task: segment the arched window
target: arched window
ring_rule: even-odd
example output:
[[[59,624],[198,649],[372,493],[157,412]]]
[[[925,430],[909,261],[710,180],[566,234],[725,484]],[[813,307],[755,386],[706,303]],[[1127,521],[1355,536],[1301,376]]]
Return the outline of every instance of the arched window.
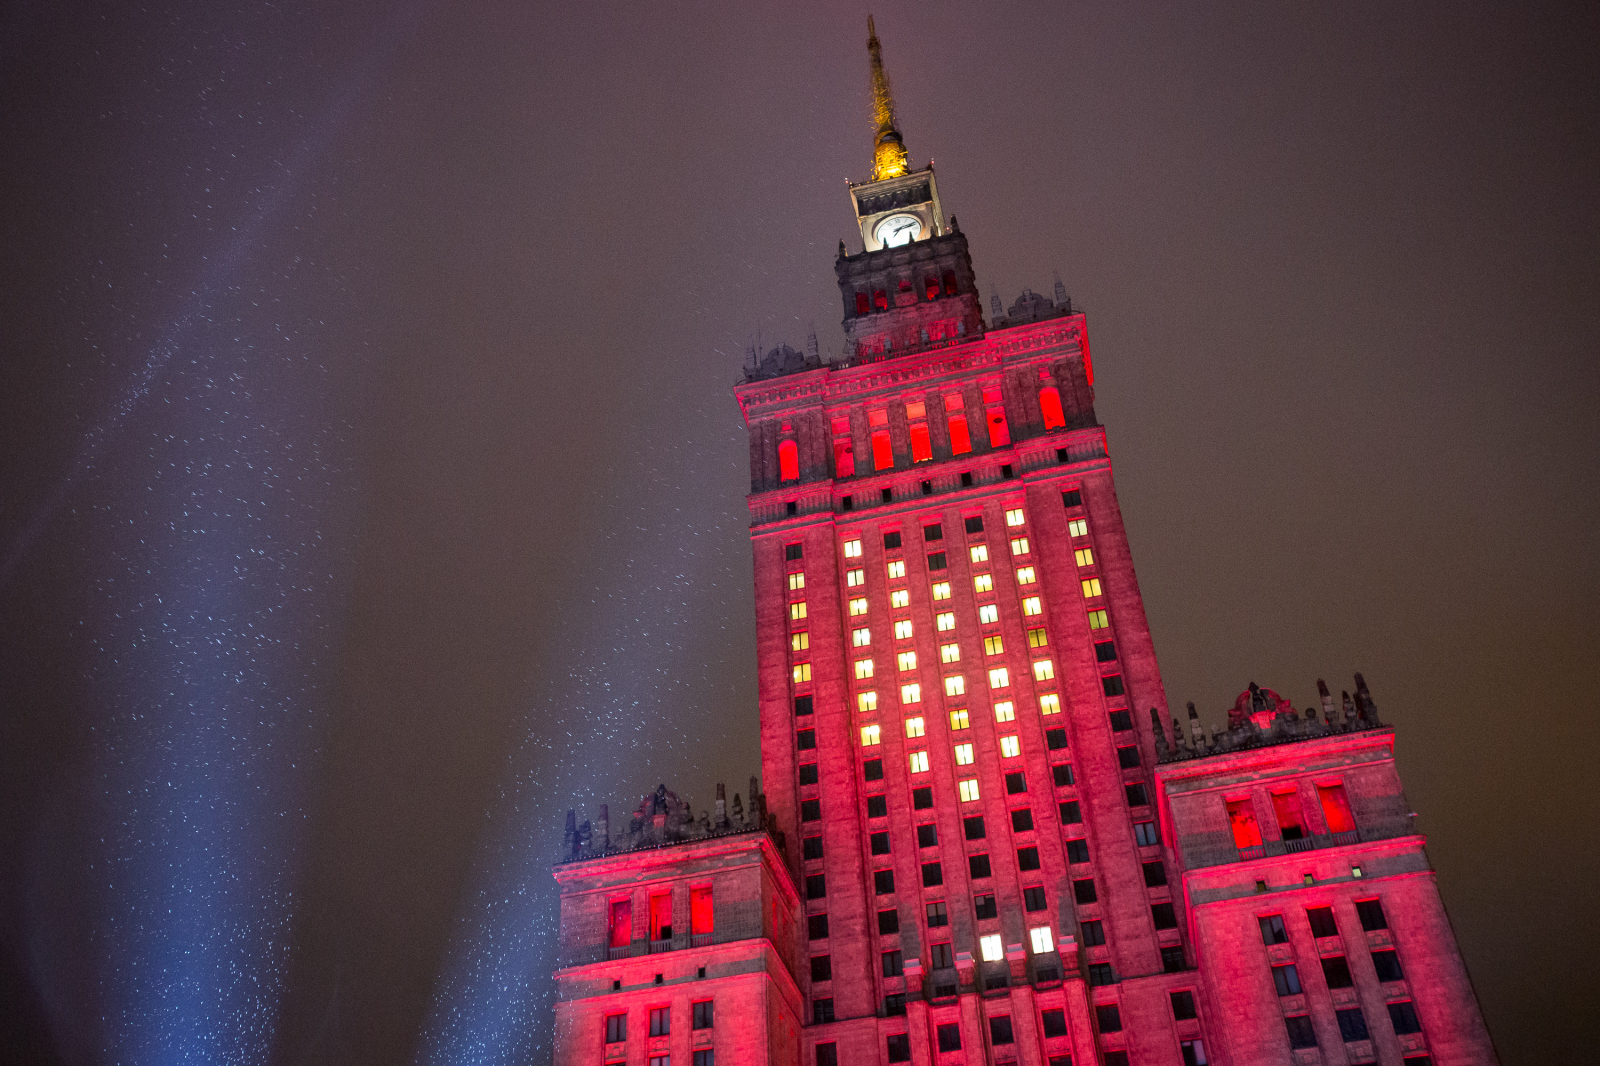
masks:
[[[1054,386],[1048,386],[1040,390],[1039,400],[1045,428],[1047,429],[1064,427],[1065,423],[1063,410],[1058,391]]]
[[[868,295],[864,292],[856,292],[856,311],[858,315],[868,313],[870,309],[870,304]]]
[[[784,481],[797,480],[799,476],[797,446],[794,440],[784,440],[779,443],[780,479]]]
[[[924,279],[924,286],[927,299],[931,301],[935,299],[939,296],[940,290],[938,279],[933,276],[929,276]]]
[[[874,290],[872,299],[873,305],[879,310],[886,310],[888,307],[888,300],[886,291],[882,289]]]
[[[957,288],[957,282],[954,272],[948,271],[943,274],[943,290],[945,295],[952,295],[956,294]]]

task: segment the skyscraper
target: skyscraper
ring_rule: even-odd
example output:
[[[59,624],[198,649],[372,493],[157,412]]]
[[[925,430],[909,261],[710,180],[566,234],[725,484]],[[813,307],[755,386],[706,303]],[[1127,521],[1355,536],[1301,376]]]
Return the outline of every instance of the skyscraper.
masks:
[[[763,788],[750,822],[659,823],[647,798],[624,846],[568,834],[574,866],[559,866],[567,942],[558,992],[569,1019],[558,1035],[557,1063],[616,1062],[669,1066],[673,1046],[599,1042],[599,1019],[655,995],[669,1013],[733,974],[698,964],[719,937],[658,948],[656,903],[670,877],[658,851],[640,876],[639,846],[681,845],[685,856],[741,829],[778,842],[799,910],[772,943],[788,974],[763,971],[803,1026],[793,1060],[811,1066],[859,1062],[1081,1064],[1493,1062],[1492,1052],[1393,768],[1391,731],[1380,725],[1363,682],[1342,721],[1328,702],[1320,719],[1253,685],[1213,737],[1171,724],[1094,401],[1087,323],[1057,283],[1052,297],[1029,293],[985,318],[965,235],[944,209],[932,166],[912,168],[869,21],[875,136],[871,179],[849,189],[863,248],[836,258],[847,353],[834,363],[781,346],[752,360],[735,392],[748,425]],[[790,1022],[777,1005],[760,1042],[720,1033],[693,1048],[695,1066],[776,1060],[771,1034]],[[672,992],[665,969],[640,996],[638,955],[667,950],[686,987]],[[721,898],[709,869],[699,869],[708,901]]]

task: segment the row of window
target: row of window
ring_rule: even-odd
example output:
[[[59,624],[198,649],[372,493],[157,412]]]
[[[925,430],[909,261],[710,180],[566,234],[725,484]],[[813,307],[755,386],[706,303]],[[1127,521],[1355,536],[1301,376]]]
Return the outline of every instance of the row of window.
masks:
[[[1272,791],[1270,795],[1274,815],[1282,839],[1286,841],[1305,839],[1310,833],[1297,786]],[[1254,797],[1247,795],[1224,799],[1230,826],[1237,849],[1243,850],[1262,846],[1263,842]],[[1324,822],[1329,833],[1354,832],[1356,825],[1344,785],[1337,782],[1315,786]]]
[[[604,1021],[605,1042],[609,1045],[626,1041],[628,1028],[628,1014],[624,1012],[605,1014]],[[649,1033],[652,1037],[670,1035],[673,1010],[668,1006],[647,1009]],[[714,1025],[714,1001],[710,999],[694,1001],[691,1005],[691,1023],[694,1030],[711,1029]]]
[[[671,891],[651,894],[648,901],[648,935],[651,942],[671,941],[673,935],[673,897]],[[714,933],[714,911],[712,886],[691,886],[690,893],[690,935],[708,935]],[[611,901],[609,909],[609,933],[608,942],[611,947],[625,947],[631,944],[633,936],[633,903],[630,897]]]

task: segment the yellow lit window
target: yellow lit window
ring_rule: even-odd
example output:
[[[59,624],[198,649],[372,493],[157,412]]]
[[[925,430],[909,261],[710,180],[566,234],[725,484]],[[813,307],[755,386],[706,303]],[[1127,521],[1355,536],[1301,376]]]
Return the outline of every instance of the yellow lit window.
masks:
[[[991,592],[993,587],[992,576],[986,573],[982,573],[974,575],[974,583],[975,591],[979,593]]]
[[[996,721],[1001,723],[1013,721],[1015,719],[1014,704],[1009,701],[999,702],[994,704],[994,710]]]
[[[803,651],[808,649],[808,632],[804,631],[800,631],[791,635],[791,651]]]
[[[998,934],[991,934],[980,937],[980,952],[982,960],[986,962],[999,962],[1004,960],[1004,954],[1002,936]]]
[[[864,569],[858,568],[846,571],[847,587],[856,587],[864,584]]]
[[[1023,612],[1025,616],[1036,616],[1042,613],[1042,602],[1039,596],[1025,598],[1023,601]]]
[[[964,802],[971,802],[979,799],[978,781],[974,779],[961,780],[958,785],[960,800]]]
[[[1075,538],[1087,535],[1087,525],[1085,520],[1081,519],[1073,519],[1069,521],[1069,532],[1070,536]]]
[[[906,651],[898,654],[898,663],[900,671],[906,671],[915,670],[917,664],[915,651]]]
[[[788,588],[792,591],[805,588],[805,577],[804,572],[793,572],[788,575]]]
[[[859,628],[852,631],[852,643],[854,647],[862,647],[870,645],[870,629],[866,628]]]
[[[1034,583],[1036,579],[1034,566],[1017,568],[1017,583],[1024,585]]]
[[[913,634],[913,626],[911,620],[902,620],[894,622],[894,631],[896,640],[903,640],[910,639]]]
[[[790,604],[790,616],[791,620],[799,620],[807,617],[807,606],[805,601],[796,601]]]
[[[985,625],[998,623],[998,607],[994,604],[985,604],[979,606],[979,615],[980,623]]]
[[[1030,547],[1026,537],[1011,539],[1010,545],[1013,555],[1025,555],[1029,553]]]
[[[913,704],[921,702],[920,684],[908,684],[901,686],[901,698],[903,704]]]
[[[877,694],[873,691],[865,691],[858,694],[858,708],[863,714],[877,711]]]
[[[1028,641],[1029,647],[1034,648],[1047,646],[1048,642],[1046,630],[1042,628],[1036,628],[1028,630]]]
[[[918,738],[925,736],[925,725],[923,717],[913,717],[905,720],[905,728],[907,738]]]
[[[1093,598],[1102,595],[1102,589],[1100,580],[1096,577],[1081,581],[1083,594],[1085,598]]]
[[[874,660],[870,659],[855,660],[855,676],[857,680],[867,679],[873,677],[874,667]]]
[[[843,546],[843,553],[846,558],[859,558],[862,554],[862,542],[858,539],[845,542]]]
[[[960,657],[960,650],[958,644],[952,643],[941,645],[940,651],[942,663],[953,663],[959,661]]]
[[[935,600],[945,600],[951,598],[951,587],[949,582],[939,582],[932,585],[932,598]]]
[[[909,759],[910,772],[914,774],[919,773],[927,772],[929,768],[928,752],[924,751],[910,752]]]
[[[1008,735],[1000,737],[1000,745],[1002,756],[1008,758],[1015,758],[1020,756],[1020,747],[1018,735]]]
[[[986,654],[993,655],[1003,654],[1003,637],[999,635],[984,637],[984,646]]]
[[[952,730],[963,730],[969,728],[969,717],[967,709],[957,709],[949,712],[950,722],[950,726]]]
[[[793,681],[798,684],[811,681],[811,664],[807,662],[793,665]]]
[[[1022,509],[1011,509],[1006,511],[1005,518],[1007,526],[1014,527],[1023,525],[1025,522],[1025,517]]]
[[[936,614],[936,627],[938,631],[943,632],[952,631],[955,627],[955,618],[954,614],[950,612]]]
[[[1106,610],[1102,609],[1088,612],[1089,623],[1092,630],[1103,629],[1109,626],[1108,616]]]
[[[1033,675],[1036,681],[1051,680],[1054,676],[1053,665],[1053,661],[1048,659],[1038,660],[1032,663],[1032,669]]]
[[[980,544],[971,547],[970,550],[971,559],[973,563],[980,563],[987,562],[988,558],[988,553],[986,545]]]
[[[909,595],[908,591],[904,589],[894,590],[891,594],[891,608],[905,608],[909,606]]]
[[[1004,688],[1009,686],[1009,673],[1007,668],[1002,667],[989,670],[989,682],[992,689]]]
[[[1060,713],[1060,704],[1058,695],[1053,693],[1039,695],[1039,703],[1041,715],[1050,715]]]
[[[953,676],[944,678],[945,691],[947,696],[954,696],[963,695],[965,691],[964,684],[964,677],[960,676]]]
[[[890,579],[903,579],[907,573],[904,560],[897,560],[888,563],[887,568],[887,574]]]
[[[1094,557],[1091,548],[1086,547],[1074,550],[1076,565],[1080,567],[1090,566],[1094,565]]]
[[[974,762],[974,752],[973,745],[969,743],[957,744],[954,749],[954,755],[956,763],[961,766],[970,765]]]
[[[861,742],[863,746],[875,746],[880,744],[880,726],[876,724],[861,726]]]
[[[849,603],[850,616],[858,616],[866,614],[868,610],[868,600],[863,597],[859,598],[851,599]]]
[[[1034,954],[1045,954],[1054,950],[1052,931],[1049,926],[1031,927],[1030,932],[1031,947]]]

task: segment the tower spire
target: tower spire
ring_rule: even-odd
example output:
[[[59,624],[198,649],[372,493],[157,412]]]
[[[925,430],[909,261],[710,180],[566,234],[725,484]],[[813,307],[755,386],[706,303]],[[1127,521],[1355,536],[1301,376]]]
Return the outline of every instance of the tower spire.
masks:
[[[876,128],[872,182],[905,175],[909,172],[908,157],[901,135],[897,128],[892,96],[888,80],[883,68],[880,44],[875,32],[873,17],[869,14],[868,23],[869,32],[868,47],[871,64],[874,121]]]

